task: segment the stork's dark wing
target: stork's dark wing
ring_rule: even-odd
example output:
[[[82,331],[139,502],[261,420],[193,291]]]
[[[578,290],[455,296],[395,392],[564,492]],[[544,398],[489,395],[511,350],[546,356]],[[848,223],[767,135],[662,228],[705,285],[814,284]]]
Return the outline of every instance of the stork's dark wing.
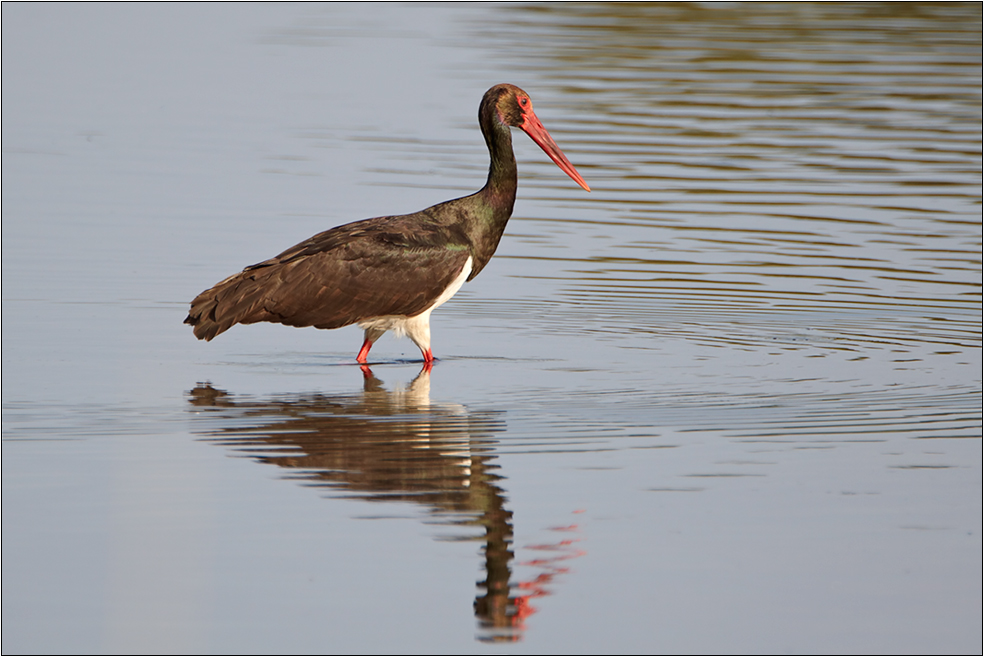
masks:
[[[186,323],[194,325],[196,337],[209,340],[237,323],[246,324],[267,321],[300,327],[337,328],[369,318],[388,315],[415,316],[430,307],[461,271],[470,254],[464,239],[447,227],[421,225],[420,217],[410,216],[371,219],[339,227],[317,235],[271,259],[249,267],[199,295],[193,302]]]

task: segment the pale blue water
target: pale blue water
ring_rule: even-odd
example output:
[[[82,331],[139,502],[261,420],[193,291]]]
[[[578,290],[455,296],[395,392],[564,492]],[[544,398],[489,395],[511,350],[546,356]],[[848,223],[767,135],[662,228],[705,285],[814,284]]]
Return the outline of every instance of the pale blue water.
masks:
[[[980,653],[981,647],[981,6],[856,4],[607,6],[5,5],[3,12],[3,653],[120,652]],[[191,298],[220,279],[333,225],[371,216],[410,212],[481,187],[488,159],[475,117],[484,90],[509,81],[531,93],[540,118],[594,190],[584,193],[519,132],[514,135],[521,176],[516,211],[492,264],[432,317],[436,366],[428,377],[411,342],[382,338],[368,379],[354,364],[362,332],[239,326],[206,345],[181,324]]]

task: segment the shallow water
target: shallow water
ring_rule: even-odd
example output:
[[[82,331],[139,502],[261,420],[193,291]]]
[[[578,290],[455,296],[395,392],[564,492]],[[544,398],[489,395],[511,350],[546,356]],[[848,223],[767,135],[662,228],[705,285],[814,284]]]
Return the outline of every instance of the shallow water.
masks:
[[[3,9],[3,652],[358,652],[966,653],[981,651],[981,12],[979,4],[611,5],[545,6],[7,5]],[[484,89],[507,80],[528,90],[544,123],[594,190],[585,194],[517,131],[520,188],[514,216],[491,265],[432,317],[436,366],[428,375],[412,342],[382,338],[366,375],[353,363],[362,333],[250,325],[200,344],[182,323],[190,298],[222,278],[330,226],[374,215],[410,212],[481,187],[488,161],[474,115]]]

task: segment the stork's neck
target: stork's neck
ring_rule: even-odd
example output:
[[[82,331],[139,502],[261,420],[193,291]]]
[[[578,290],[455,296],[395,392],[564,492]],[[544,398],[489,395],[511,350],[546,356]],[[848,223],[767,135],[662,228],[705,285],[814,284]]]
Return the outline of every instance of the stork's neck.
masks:
[[[468,219],[463,227],[468,236],[474,261],[469,280],[477,275],[493,256],[513,210],[517,186],[517,171],[509,127],[500,122],[494,114],[494,105],[482,108],[480,115],[480,124],[488,146],[491,159],[487,184],[476,194],[459,200],[467,205],[466,215]]]
[[[498,224],[501,220],[500,232],[504,230],[505,224],[512,212],[517,190],[517,168],[512,146],[510,128],[495,119],[482,126],[490,154],[490,166],[487,182],[481,193],[486,203],[493,209]]]

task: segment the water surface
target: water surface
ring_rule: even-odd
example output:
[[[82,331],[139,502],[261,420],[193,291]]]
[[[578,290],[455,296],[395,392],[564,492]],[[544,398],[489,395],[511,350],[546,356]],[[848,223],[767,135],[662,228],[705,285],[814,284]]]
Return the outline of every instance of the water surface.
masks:
[[[981,651],[981,12],[979,4],[605,5],[543,6],[7,5],[3,10],[3,652],[355,652],[971,653]],[[432,317],[436,366],[427,373],[412,342],[382,338],[367,373],[353,364],[362,333],[255,325],[200,344],[182,323],[190,299],[214,282],[328,227],[371,216],[414,211],[481,187],[489,161],[474,116],[483,91],[503,81],[530,92],[539,116],[594,190],[585,194],[517,131],[520,189],[514,215],[491,265]]]

